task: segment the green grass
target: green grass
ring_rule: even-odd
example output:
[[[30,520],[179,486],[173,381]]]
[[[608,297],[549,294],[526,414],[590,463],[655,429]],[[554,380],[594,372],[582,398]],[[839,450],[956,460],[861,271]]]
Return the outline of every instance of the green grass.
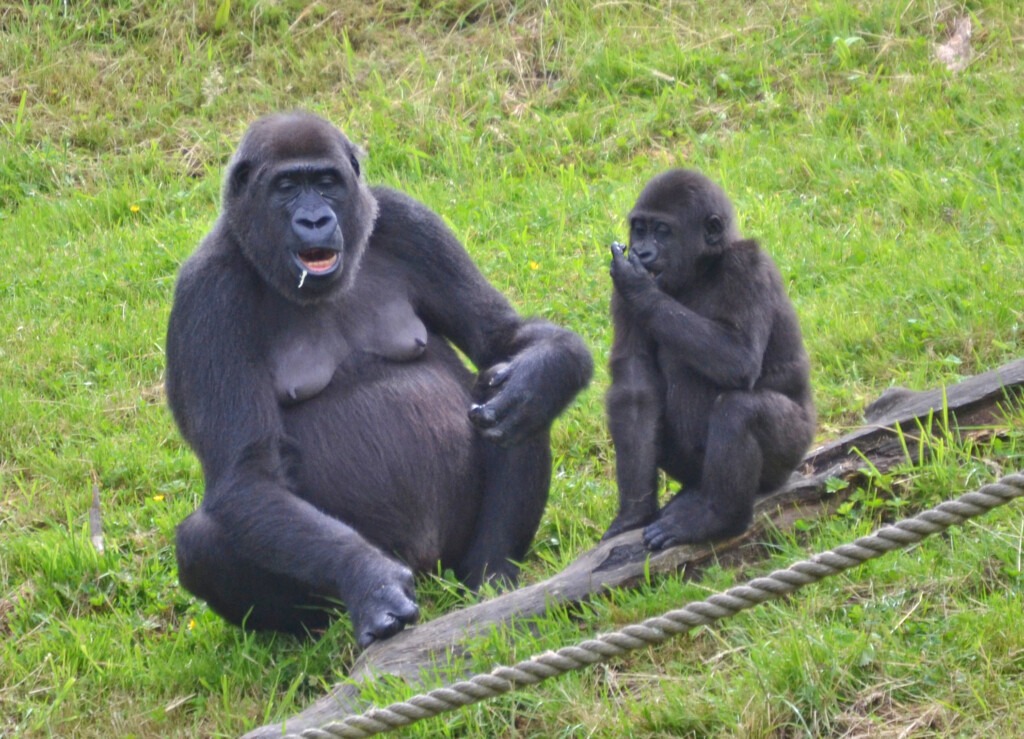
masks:
[[[553,496],[526,569],[529,581],[550,575],[596,541],[614,514],[613,458],[601,407],[609,342],[607,242],[624,236],[623,217],[645,180],[668,166],[695,166],[723,184],[735,202],[743,227],[776,257],[800,315],[812,361],[822,440],[857,425],[862,407],[888,386],[934,387],[1024,355],[1024,67],[1021,58],[1024,18],[1011,0],[979,0],[962,5],[904,0],[686,3],[398,0],[235,0],[223,25],[215,2],[0,2],[0,736],[229,736],[299,710],[345,672],[356,653],[344,618],[318,643],[249,635],[227,626],[176,585],[173,527],[198,504],[202,487],[198,466],[173,426],[162,395],[164,329],[176,270],[215,219],[222,168],[246,123],[268,111],[302,106],[331,118],[368,149],[368,179],[404,189],[442,213],[491,280],[522,310],[574,328],[586,339],[600,368],[592,386],[556,426]],[[665,645],[410,729],[422,736],[1009,736],[1024,722],[1024,520],[1018,506]],[[642,619],[866,533],[879,524],[1024,467],[1024,416],[1016,412],[1000,435],[937,442],[929,463],[878,478],[835,517],[766,540],[769,559],[736,569],[713,565],[697,583],[668,579],[542,620],[532,632],[495,636],[474,648],[473,666],[483,669]],[[951,75],[932,55],[960,12],[972,16],[974,57],[966,71]],[[461,603],[444,582],[423,580],[419,588],[428,617]],[[103,500],[106,554],[92,550],[87,517],[95,478]],[[401,686],[373,688],[380,703],[404,694]]]

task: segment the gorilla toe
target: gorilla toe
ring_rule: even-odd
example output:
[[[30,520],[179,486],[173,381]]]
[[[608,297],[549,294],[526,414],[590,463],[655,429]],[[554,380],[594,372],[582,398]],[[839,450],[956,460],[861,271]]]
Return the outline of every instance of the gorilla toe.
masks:
[[[644,528],[643,537],[644,544],[649,550],[656,551],[672,547],[687,542],[679,538],[672,530],[667,530],[660,520]]]

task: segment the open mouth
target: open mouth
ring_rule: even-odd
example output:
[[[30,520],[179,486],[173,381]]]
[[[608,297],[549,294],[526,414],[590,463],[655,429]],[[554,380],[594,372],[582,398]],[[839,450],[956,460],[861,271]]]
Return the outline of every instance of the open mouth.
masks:
[[[312,248],[295,252],[294,257],[298,267],[303,272],[311,276],[323,276],[334,272],[340,264],[340,251],[324,248]]]

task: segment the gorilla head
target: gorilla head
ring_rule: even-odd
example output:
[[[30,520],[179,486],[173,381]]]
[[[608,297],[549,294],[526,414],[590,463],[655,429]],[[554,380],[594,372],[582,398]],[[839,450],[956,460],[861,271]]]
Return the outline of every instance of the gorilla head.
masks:
[[[698,172],[680,169],[673,169],[656,176],[645,186],[629,216],[630,249],[655,278],[659,288],[674,296],[700,274],[703,261],[721,254],[733,242],[740,238],[732,205],[720,187]]]
[[[251,125],[230,163],[223,192],[223,224],[261,278],[290,301],[306,304],[337,295],[352,285],[376,217],[377,203],[360,175],[359,149],[327,121],[309,114],[296,112],[268,116]]]

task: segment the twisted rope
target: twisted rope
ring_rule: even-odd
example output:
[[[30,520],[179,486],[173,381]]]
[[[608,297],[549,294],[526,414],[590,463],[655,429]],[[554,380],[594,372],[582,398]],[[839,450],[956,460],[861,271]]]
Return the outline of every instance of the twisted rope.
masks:
[[[642,648],[659,644],[673,636],[736,614],[768,600],[780,597],[892,551],[911,545],[1024,495],[1024,474],[1017,473],[902,521],[883,527],[873,534],[730,589],[707,599],[581,643],[541,654],[512,666],[500,666],[485,674],[422,694],[386,707],[374,709],[295,734],[285,734],[286,739],[360,739],[389,731],[509,692],[521,686],[534,684]]]

